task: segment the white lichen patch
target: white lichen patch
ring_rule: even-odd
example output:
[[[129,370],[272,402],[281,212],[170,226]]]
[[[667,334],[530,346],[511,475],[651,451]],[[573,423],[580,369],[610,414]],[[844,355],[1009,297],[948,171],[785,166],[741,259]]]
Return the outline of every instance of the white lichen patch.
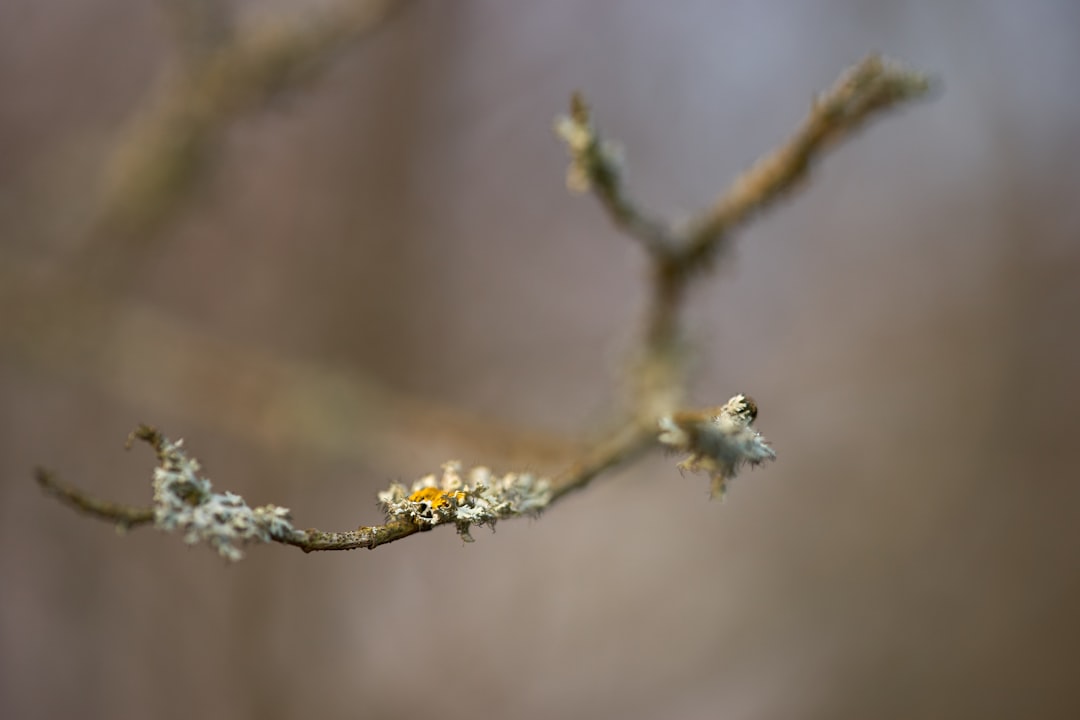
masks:
[[[442,524],[453,523],[464,540],[473,541],[469,531],[472,525],[494,526],[497,520],[525,515],[536,515],[551,502],[551,488],[548,480],[526,473],[510,473],[499,476],[486,467],[474,467],[465,474],[459,461],[443,463],[441,476],[429,475],[414,482],[410,487],[397,483],[378,494],[378,498],[390,520],[408,519],[425,528]]]
[[[757,415],[757,406],[750,397],[740,394],[731,398],[723,406],[697,411],[682,411],[659,418],[659,441],[676,450],[690,455],[677,465],[682,470],[707,473],[712,478],[712,497],[722,497],[728,482],[734,478],[743,465],[757,465],[767,460],[775,460],[776,454],[765,439],[752,425]]]
[[[162,437],[158,450],[161,463],[155,470],[153,478],[153,506],[156,527],[169,532],[181,531],[187,544],[207,543],[223,557],[236,562],[243,557],[242,545],[254,542],[264,543],[292,536],[297,531],[291,526],[289,509],[271,505],[251,509],[240,496],[230,492],[214,493],[210,480],[199,475],[200,465],[197,459],[187,456],[182,447],[182,441],[172,442]]]

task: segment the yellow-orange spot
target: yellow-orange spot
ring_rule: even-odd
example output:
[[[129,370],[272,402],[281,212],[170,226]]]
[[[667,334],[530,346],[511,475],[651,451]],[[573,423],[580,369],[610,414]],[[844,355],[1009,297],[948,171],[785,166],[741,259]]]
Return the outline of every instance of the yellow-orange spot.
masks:
[[[460,491],[449,493],[438,488],[434,487],[426,487],[412,493],[408,499],[414,502],[428,502],[432,508],[443,508],[449,506],[452,498],[458,502],[464,501],[465,497],[465,493]]]

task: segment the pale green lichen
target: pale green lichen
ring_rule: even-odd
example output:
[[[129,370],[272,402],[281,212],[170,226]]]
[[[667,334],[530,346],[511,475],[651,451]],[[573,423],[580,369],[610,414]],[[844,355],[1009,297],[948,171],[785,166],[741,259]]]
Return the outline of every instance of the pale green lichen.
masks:
[[[187,544],[205,542],[227,560],[237,561],[243,558],[242,546],[254,542],[265,543],[290,537],[297,533],[291,524],[289,509],[272,505],[250,508],[240,496],[230,492],[213,493],[211,481],[199,475],[201,467],[197,459],[187,456],[182,447],[182,440],[174,442],[161,438],[158,450],[161,463],[155,470],[152,483],[153,493],[154,524],[157,528],[170,532],[181,531]]]
[[[494,527],[496,520],[525,515],[536,515],[551,502],[552,494],[549,481],[527,473],[510,473],[496,476],[488,467],[475,467],[464,474],[461,462],[451,461],[443,464],[441,476],[429,475],[414,482],[409,488],[397,482],[378,494],[378,498],[390,520],[408,519],[424,528],[453,522],[464,541],[473,541],[469,531],[473,525]]]

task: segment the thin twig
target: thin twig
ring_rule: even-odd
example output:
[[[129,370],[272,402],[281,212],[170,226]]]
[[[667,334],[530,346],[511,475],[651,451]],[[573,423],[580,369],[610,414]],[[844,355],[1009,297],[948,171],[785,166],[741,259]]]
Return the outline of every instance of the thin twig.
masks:
[[[370,549],[411,536],[421,531],[421,527],[410,520],[403,519],[376,526],[364,526],[355,531],[335,532],[328,532],[312,529],[297,532],[294,536],[278,541],[299,548],[305,552],[349,550],[363,548]]]
[[[628,422],[613,432],[572,463],[552,480],[552,503],[574,491],[580,490],[601,474],[631,461],[656,443],[656,429],[637,422]]]
[[[732,230],[803,184],[812,165],[831,146],[852,135],[870,120],[899,105],[925,95],[931,87],[928,77],[885,61],[879,55],[870,55],[844,74],[832,88],[816,99],[806,120],[788,142],[763,158],[737,178],[731,187],[687,229],[676,267],[683,275],[706,265]]]
[[[94,518],[110,522],[124,530],[152,523],[154,519],[154,511],[152,507],[140,507],[115,503],[93,498],[77,488],[59,482],[51,472],[38,467],[35,471],[35,479],[45,492],[71,507]]]
[[[606,210],[616,227],[637,240],[654,256],[665,256],[673,249],[676,238],[668,224],[656,219],[628,195],[623,178],[621,151],[612,143],[604,140],[594,125],[589,107],[580,93],[574,93],[571,98],[570,116],[557,119],[555,129],[569,147],[574,159],[567,176],[567,187],[574,192],[593,191]]]

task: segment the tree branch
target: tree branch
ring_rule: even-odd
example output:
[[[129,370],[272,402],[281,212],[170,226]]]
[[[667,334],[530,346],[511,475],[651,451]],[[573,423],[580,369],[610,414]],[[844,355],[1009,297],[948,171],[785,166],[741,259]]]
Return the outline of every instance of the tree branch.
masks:
[[[572,158],[567,184],[576,191],[593,190],[615,224],[640,242],[652,259],[651,301],[647,311],[638,362],[634,366],[635,389],[627,418],[551,479],[514,473],[498,476],[483,466],[466,471],[457,462],[444,463],[441,476],[429,475],[407,487],[397,484],[378,494],[388,522],[344,532],[294,529],[287,509],[270,505],[252,509],[234,493],[213,493],[209,480],[198,475],[199,462],[148,425],[131,434],[155,448],[160,463],[153,477],[154,504],[145,509],[102,502],[56,482],[47,471],[37,471],[40,485],[70,506],[124,528],[152,523],[160,529],[182,531],[187,543],[206,542],[229,560],[240,559],[243,545],[253,542],[275,542],[300,547],[304,552],[376,547],[443,524],[454,524],[466,541],[472,525],[493,525],[497,520],[537,513],[604,473],[631,461],[658,442],[687,455],[678,467],[710,475],[714,496],[719,496],[741,467],[775,459],[775,452],[753,426],[758,407],[750,397],[738,393],[723,405],[697,410],[681,408],[686,385],[679,317],[688,285],[705,270],[733,231],[797,187],[819,155],[879,113],[927,92],[928,78],[869,57],[853,68],[814,103],[809,116],[791,140],[747,170],[717,202],[681,231],[643,211],[624,190],[619,153],[597,133],[584,100],[575,94],[569,116],[557,120],[556,131],[568,144]]]
[[[478,501],[489,502],[492,495],[460,481],[460,467],[450,462],[444,468],[443,483],[451,474],[459,483],[450,489],[423,479],[410,493],[402,487],[400,498],[383,501],[392,517],[384,524],[337,532],[314,529],[300,530],[292,527],[288,510],[274,506],[251,509],[238,495],[212,492],[210,481],[199,475],[200,462],[186,454],[180,442],[171,442],[152,426],[140,425],[128,438],[144,441],[154,449],[160,461],[152,482],[155,504],[145,508],[111,503],[93,497],[76,488],[61,484],[50,471],[38,469],[35,477],[44,490],[71,507],[124,530],[150,524],[168,531],[182,531],[187,543],[207,542],[228,560],[241,560],[243,545],[254,542],[275,542],[300,548],[306,552],[374,548],[444,524],[454,523],[467,541],[469,524],[494,524],[497,519],[529,514],[533,516],[571,491],[580,488],[601,473],[627,461],[655,441],[656,431],[631,424],[621,428],[581,457],[553,481],[537,480],[529,485],[518,482],[509,487],[513,496],[486,472],[483,485],[497,489],[496,498],[518,506],[495,510],[489,518],[476,512]]]
[[[154,519],[153,508],[124,505],[93,498],[75,487],[61,483],[55,477],[53,473],[43,468],[36,468],[35,478],[40,487],[48,494],[78,511],[100,520],[113,523],[120,529],[124,530],[152,523]]]
[[[876,55],[870,55],[841,76],[834,86],[815,100],[808,116],[792,138],[779,148],[761,159],[738,178],[728,190],[687,229],[674,267],[684,275],[707,264],[733,230],[786,195],[802,186],[813,163],[830,147],[854,134],[872,119],[897,106],[926,95],[930,88],[930,80],[926,75],[905,69]]]
[[[614,224],[621,230],[637,240],[654,256],[665,256],[674,248],[676,237],[669,225],[655,218],[627,194],[623,177],[622,152],[615,144],[602,138],[593,123],[590,109],[580,93],[574,93],[571,98],[570,115],[555,120],[555,131],[568,146],[573,159],[566,178],[567,187],[572,192],[581,193],[592,191],[608,213]]]
[[[679,338],[678,310],[683,306],[688,284],[706,268],[736,228],[802,185],[813,163],[830,147],[853,134],[875,116],[927,93],[931,82],[927,77],[871,55],[844,73],[834,86],[816,99],[806,120],[788,142],[764,157],[736,179],[727,192],[697,218],[676,231],[673,224],[656,220],[625,193],[621,155],[597,130],[585,101],[575,93],[568,116],[556,120],[556,131],[567,144],[573,158],[566,182],[572,191],[592,190],[616,225],[641,242],[652,257],[652,290],[644,337],[646,364],[651,375],[665,375],[663,366],[677,361]]]

